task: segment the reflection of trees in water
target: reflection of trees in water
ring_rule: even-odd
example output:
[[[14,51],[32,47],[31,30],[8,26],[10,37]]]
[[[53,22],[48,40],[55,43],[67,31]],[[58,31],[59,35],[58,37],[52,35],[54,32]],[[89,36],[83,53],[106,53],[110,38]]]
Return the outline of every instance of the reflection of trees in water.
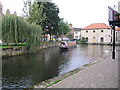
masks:
[[[105,55],[109,54],[110,52],[109,53],[105,53],[104,50],[106,50],[110,51],[111,49],[111,47],[110,46],[94,45],[80,45],[76,48],[69,48],[71,49],[61,51],[60,49],[56,47],[45,49],[41,51],[37,52],[33,54],[30,54],[12,57],[3,58],[2,64],[3,74],[3,86],[6,85],[12,85],[17,84],[22,86],[27,86],[31,85],[36,84],[42,81],[58,75],[62,73],[60,72],[65,72],[65,70],[69,67],[70,67],[69,63],[71,63],[71,58],[75,58],[76,61],[76,56],[79,60],[78,62],[83,60],[84,62],[87,58],[91,58],[92,56],[92,59],[96,57],[97,58],[102,57]],[[73,62],[75,62],[74,59]]]
[[[14,85],[16,81],[18,85],[22,85],[25,86],[25,83],[23,84],[19,83],[20,80],[24,80],[22,82],[26,82],[27,85],[28,83],[32,85],[38,83],[42,81],[58,75],[59,73],[59,68],[61,64],[66,62],[64,57],[65,53],[61,53],[59,49],[57,48],[48,48],[50,49],[46,49],[33,54],[27,55],[18,56],[12,57],[3,58],[3,86],[6,85]],[[29,80],[26,80],[27,79]]]

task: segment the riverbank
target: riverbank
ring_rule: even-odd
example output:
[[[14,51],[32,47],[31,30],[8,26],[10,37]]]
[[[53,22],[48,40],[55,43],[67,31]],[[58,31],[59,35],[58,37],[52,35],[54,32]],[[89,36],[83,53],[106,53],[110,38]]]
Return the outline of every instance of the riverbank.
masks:
[[[34,88],[118,88],[118,59],[116,59],[114,60],[109,57],[105,57],[107,58],[102,58],[94,62],[92,62],[83,66],[83,67],[76,69],[61,76],[56,77],[48,80],[46,81],[44,81],[39,84],[34,86]]]
[[[41,82],[47,80],[64,74],[73,70],[77,68],[79,68],[86,64],[88,64],[91,62],[93,62],[100,59],[100,58],[109,57],[107,56],[111,57],[111,46],[91,45],[78,45],[77,47],[68,49],[67,51],[62,51],[58,48],[60,47],[53,47],[41,50],[37,52],[30,54],[21,55],[12,57],[2,58],[2,67],[3,71],[2,75],[3,83],[2,82],[3,88],[27,88],[32,86],[37,85]],[[59,82],[61,80],[57,80],[53,83]],[[91,52],[92,51],[94,52]]]
[[[46,80],[42,82],[41,82],[38,84],[31,87],[34,88],[47,88],[65,79],[83,70],[86,68],[99,62],[104,59],[102,59],[102,58],[96,61],[92,62],[91,62],[82,66],[82,67],[76,69],[66,73],[62,75],[57,76],[48,80]]]
[[[77,73],[65,79],[60,82],[49,87],[50,88],[118,88],[118,61],[117,59],[115,60],[112,59],[108,57],[108,58],[102,60],[102,61],[87,68],[86,68],[80,72]]]
[[[25,46],[21,46],[17,47],[12,47],[2,48],[2,57],[6,57],[15,56],[19,55],[28,54],[29,52]],[[59,46],[59,45],[58,41],[57,43],[53,42],[44,42],[43,44],[38,47],[37,51],[51,47],[55,46]]]

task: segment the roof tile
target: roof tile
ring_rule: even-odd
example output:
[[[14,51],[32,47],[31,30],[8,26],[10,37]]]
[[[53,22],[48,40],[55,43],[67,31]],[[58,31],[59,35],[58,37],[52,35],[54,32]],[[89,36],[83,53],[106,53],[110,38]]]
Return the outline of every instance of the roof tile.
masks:
[[[90,25],[89,25],[83,29],[110,29],[110,27],[104,23],[95,23]]]

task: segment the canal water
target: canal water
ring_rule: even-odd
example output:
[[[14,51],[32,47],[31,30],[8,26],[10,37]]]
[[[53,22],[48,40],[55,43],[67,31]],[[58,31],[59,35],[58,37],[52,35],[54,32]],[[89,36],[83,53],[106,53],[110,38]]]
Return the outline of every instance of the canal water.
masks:
[[[88,64],[88,63],[96,60],[100,58],[106,57],[111,55],[111,46],[103,45],[78,45],[78,46],[64,51],[60,51],[59,47],[53,47],[39,51],[39,52],[32,54],[23,55],[19,56],[3,58],[2,61],[2,84],[3,88],[24,88],[37,84],[42,81],[52,78],[56,76],[61,75],[65,73],[80,67],[84,65],[84,64]]]

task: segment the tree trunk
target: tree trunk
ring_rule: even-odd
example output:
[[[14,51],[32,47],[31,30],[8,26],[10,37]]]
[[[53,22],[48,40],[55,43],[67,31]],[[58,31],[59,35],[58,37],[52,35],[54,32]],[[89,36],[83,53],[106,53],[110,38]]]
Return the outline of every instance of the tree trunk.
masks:
[[[43,36],[44,40],[45,42],[45,30],[43,31],[44,37]]]

